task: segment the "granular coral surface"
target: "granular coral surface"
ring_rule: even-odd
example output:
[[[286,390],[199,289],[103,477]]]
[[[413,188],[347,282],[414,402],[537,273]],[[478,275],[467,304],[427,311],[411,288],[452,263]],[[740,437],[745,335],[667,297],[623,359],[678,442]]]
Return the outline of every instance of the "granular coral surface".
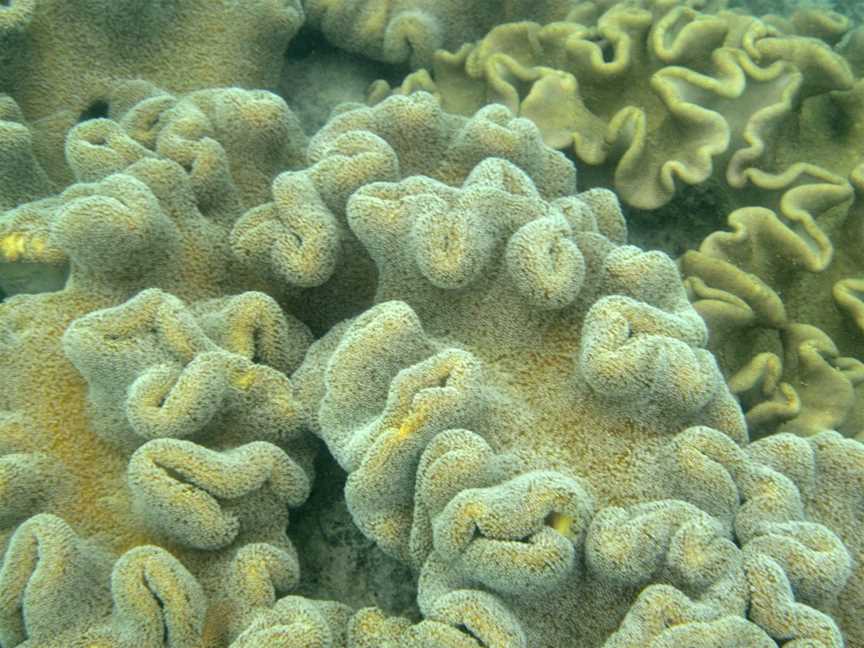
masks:
[[[761,16],[698,0],[441,2],[358,0],[165,1],[9,0],[0,11],[0,648],[722,648],[864,648],[864,238],[863,33],[850,16],[813,7]],[[679,260],[628,240],[628,229],[676,245]],[[694,230],[726,219],[729,226],[694,244]]]

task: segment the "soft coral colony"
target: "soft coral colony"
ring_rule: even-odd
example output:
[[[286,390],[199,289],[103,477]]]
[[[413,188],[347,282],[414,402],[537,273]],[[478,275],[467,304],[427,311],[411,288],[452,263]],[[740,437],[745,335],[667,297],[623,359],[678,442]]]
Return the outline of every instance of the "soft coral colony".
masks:
[[[230,3],[10,0],[0,14],[0,285],[10,295],[0,305],[0,642],[1,648],[303,648],[864,647],[864,517],[862,233],[860,143],[862,38],[841,15],[809,11],[788,19],[664,2],[505,2],[493,13],[487,2],[277,1]],[[342,103],[311,137],[276,90],[285,48],[304,21],[341,48],[416,69],[400,88],[375,83],[368,103]],[[310,582],[305,553],[321,552],[298,527],[326,476],[345,475],[339,502],[376,552],[414,574],[416,602],[400,611],[379,591],[348,597]],[[672,205],[685,184],[709,187],[730,209],[731,232],[715,232],[679,260],[631,245],[622,205]],[[574,158],[594,186],[579,193]]]

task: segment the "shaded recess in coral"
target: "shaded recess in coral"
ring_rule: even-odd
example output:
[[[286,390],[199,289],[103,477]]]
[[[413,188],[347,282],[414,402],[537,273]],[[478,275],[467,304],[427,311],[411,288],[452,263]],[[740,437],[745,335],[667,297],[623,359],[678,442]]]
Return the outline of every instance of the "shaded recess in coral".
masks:
[[[107,118],[109,115],[109,105],[107,101],[103,100],[97,100],[92,103],[84,110],[82,112],[78,120],[79,123],[93,119]]]
[[[291,42],[286,53],[279,88],[280,92],[297,115],[308,135],[314,134],[324,125],[333,109],[342,102],[365,102],[368,86],[377,79],[385,79],[397,85],[411,69],[402,64],[390,64],[371,60],[335,47],[326,41],[317,30],[304,26]]]
[[[732,199],[717,183],[709,181],[699,185],[682,188],[665,206],[652,210],[642,210],[626,205],[621,205],[627,221],[629,240],[643,249],[652,249],[659,250],[675,258],[696,247],[710,234],[725,226],[727,214],[734,209]]]

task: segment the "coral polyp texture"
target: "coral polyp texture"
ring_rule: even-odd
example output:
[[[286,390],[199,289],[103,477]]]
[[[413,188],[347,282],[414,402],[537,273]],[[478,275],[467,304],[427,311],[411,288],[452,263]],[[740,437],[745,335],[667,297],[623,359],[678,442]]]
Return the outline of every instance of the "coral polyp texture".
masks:
[[[470,118],[446,113],[428,93],[417,93],[409,97],[396,97],[373,108],[344,103],[330,121],[311,138],[306,154],[311,165],[304,169],[282,173],[272,182],[272,200],[247,211],[232,228],[231,243],[235,258],[244,268],[267,283],[287,287],[286,299],[307,313],[305,320],[321,331],[370,304],[376,287],[376,270],[368,251],[359,243],[348,222],[347,203],[356,190],[370,183],[395,180],[421,174],[451,185],[460,185],[480,160],[491,156],[509,160],[533,177],[544,196],[557,197],[573,189],[576,172],[563,156],[545,146],[532,123],[517,119],[503,106],[490,106]]]
[[[13,296],[0,306],[3,429],[0,504],[6,558],[0,571],[0,641],[4,646],[134,645],[225,645],[242,631],[259,607],[268,608],[297,582],[297,555],[286,534],[288,507],[302,504],[311,489],[313,448],[303,427],[304,416],[289,379],[312,339],[308,329],[263,292],[243,291],[244,275],[234,265],[228,240],[232,223],[242,215],[244,206],[264,197],[274,174],[304,159],[305,138],[281,99],[262,91],[215,89],[176,98],[140,82],[120,89],[131,105],[119,120],[97,119],[79,125],[67,136],[66,157],[78,180],[61,194],[23,204],[5,215],[2,241],[22,241],[4,245],[7,263],[67,263],[70,277],[61,291]]]
[[[841,648],[864,648],[864,258],[863,36],[845,16],[815,9],[757,18],[717,0],[434,2],[411,0],[96,1],[10,0],[0,9],[0,648]],[[295,82],[318,46],[340,67],[344,48],[390,79],[371,88],[370,102],[340,103],[329,116],[292,113]],[[630,223],[654,208],[657,233],[688,241],[679,259],[634,245]],[[700,204],[692,220],[729,226],[696,244],[664,216]]]
[[[71,2],[52,0],[7,0],[0,4],[0,98],[14,100],[32,128],[33,152],[55,184],[54,191],[61,189],[74,179],[61,153],[66,133],[80,122],[117,113],[110,96],[118,80],[133,79],[145,80],[174,93],[186,93],[201,89],[230,86],[272,90],[278,86],[286,47],[305,19],[299,0],[269,0],[201,2],[185,0],[86,0]]]
[[[201,302],[195,310],[159,289],[147,289],[120,306],[99,310],[75,320],[62,337],[63,350],[87,383],[86,395],[70,370],[65,406],[86,402],[86,409],[70,419],[55,420],[65,412],[32,412],[31,420],[15,421],[15,412],[8,417],[13,434],[3,437],[9,449],[2,466],[4,509],[32,487],[31,481],[61,481],[32,508],[42,511],[23,521],[9,537],[0,578],[0,635],[5,646],[73,645],[75,641],[113,641],[126,646],[172,636],[172,645],[198,646],[204,637],[221,638],[258,607],[272,605],[275,591],[291,589],[298,577],[296,552],[285,534],[288,507],[301,504],[310,490],[312,448],[302,441],[301,415],[284,372],[308,342],[308,332],[299,324],[290,325],[273,302],[261,293],[245,293],[223,300]],[[54,448],[38,448],[29,437],[33,433],[54,437]],[[206,622],[208,603],[222,610],[219,621]],[[3,511],[9,522],[33,510]],[[222,348],[213,339],[231,339],[238,349]]]
[[[674,2],[583,4],[564,21],[546,24],[519,22],[496,26],[483,39],[454,51],[438,50],[430,67],[408,76],[396,92],[433,91],[447,110],[469,113],[488,103],[502,103],[538,125],[548,145],[571,151],[583,164],[581,177],[589,183],[616,187],[624,201],[637,208],[655,210],[653,221],[641,224],[642,230],[664,230],[663,217],[688,209],[687,197],[667,211],[661,209],[688,185],[697,185],[695,204],[716,216],[727,215],[730,232],[713,232],[698,246],[690,239],[681,261],[690,297],[711,328],[710,349],[717,354],[724,375],[746,409],[751,431],[760,436],[782,430],[806,435],[832,428],[856,437],[864,425],[860,281],[862,231],[860,197],[861,129],[860,33],[842,15],[803,8],[788,18],[767,15],[761,19],[738,12],[707,13]],[[391,91],[381,82],[370,93],[373,102]],[[712,215],[684,213],[689,223]]]
[[[89,109],[99,115],[99,106],[105,103],[112,81],[119,78],[144,78],[171,91],[186,92],[200,88],[230,85],[266,88],[275,86],[279,76],[283,51],[304,20],[299,0],[262,0],[202,3],[179,0],[152,2],[145,0],[84,0],[72,3],[53,0],[7,0],[0,8],[0,91],[10,93],[23,107],[29,119],[43,118],[61,110],[84,114]]]
[[[506,161],[491,159],[480,162],[459,189],[425,177],[365,185],[348,202],[348,222],[379,267],[377,306],[338,326],[313,345],[296,377],[303,402],[321,402],[313,425],[348,474],[344,497],[357,525],[386,551],[420,569],[418,600],[426,621],[388,639],[394,645],[464,645],[460,632],[487,646],[630,645],[649,641],[724,642],[747,636],[747,645],[770,645],[780,637],[842,646],[842,634],[828,610],[850,578],[853,560],[842,540],[829,528],[806,517],[795,485],[748,455],[745,422],[711,354],[704,349],[707,329],[689,302],[671,258],[624,244],[625,227],[614,195],[601,189],[545,201],[525,173]],[[728,489],[721,508],[708,503],[701,482],[709,478]],[[805,597],[799,580],[816,576]]]
[[[276,173],[305,163],[305,135],[282,99],[268,92],[235,88],[204,90],[176,97],[139,80],[115,85],[110,98],[117,111],[111,118],[88,120],[71,130],[65,144],[65,162],[76,181],[59,195],[51,194],[47,182],[32,189],[0,218],[0,285],[7,293],[36,292],[33,285],[72,266],[76,271],[71,283],[85,284],[78,292],[93,293],[90,283],[115,284],[120,294],[130,295],[138,288],[152,286],[169,287],[183,295],[218,297],[231,281],[239,285],[226,244],[230,228],[246,208],[263,200]],[[25,188],[17,181],[23,170],[11,161],[0,194]],[[2,123],[24,146],[27,141],[27,126],[11,119]],[[38,160],[27,156],[36,179],[42,178]],[[118,236],[127,230],[135,236]]]

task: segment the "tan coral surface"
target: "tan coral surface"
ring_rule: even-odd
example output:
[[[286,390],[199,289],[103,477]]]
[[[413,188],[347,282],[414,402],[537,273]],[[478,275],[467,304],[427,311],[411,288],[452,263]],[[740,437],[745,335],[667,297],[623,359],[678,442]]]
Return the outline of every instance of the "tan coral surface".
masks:
[[[795,487],[748,455],[745,422],[705,344],[708,332],[690,305],[671,259],[624,244],[625,227],[613,195],[599,190],[545,200],[528,175],[508,161],[482,160],[458,188],[422,176],[366,185],[354,193],[347,204],[347,222],[379,267],[377,305],[316,341],[296,377],[303,402],[321,403],[313,425],[349,475],[344,496],[357,525],[386,551],[420,568],[419,603],[426,620],[407,629],[381,628],[381,640],[396,645],[462,645],[453,627],[462,627],[484,646],[624,645],[653,639],[720,642],[743,636],[753,645],[770,645],[780,635],[840,646],[841,632],[826,613],[850,577],[853,560],[835,533],[806,516]],[[709,479],[723,489],[722,505],[712,501],[698,484]],[[667,637],[661,620],[671,605],[677,609]],[[701,452],[712,458],[713,467],[692,462]],[[374,612],[356,622],[373,624]]]
[[[0,202],[0,646],[6,648],[395,648],[864,647],[864,436],[864,204],[862,42],[846,17],[813,9],[759,19],[709,2],[658,0],[473,3],[368,0],[140,1],[0,1]],[[350,102],[302,123],[276,94],[283,53],[306,13],[307,31],[371,58],[434,69],[411,74],[395,97],[379,83],[371,106]],[[681,211],[698,194],[707,222],[729,221],[678,260],[628,243],[627,205]],[[294,68],[304,67],[301,39]]]

